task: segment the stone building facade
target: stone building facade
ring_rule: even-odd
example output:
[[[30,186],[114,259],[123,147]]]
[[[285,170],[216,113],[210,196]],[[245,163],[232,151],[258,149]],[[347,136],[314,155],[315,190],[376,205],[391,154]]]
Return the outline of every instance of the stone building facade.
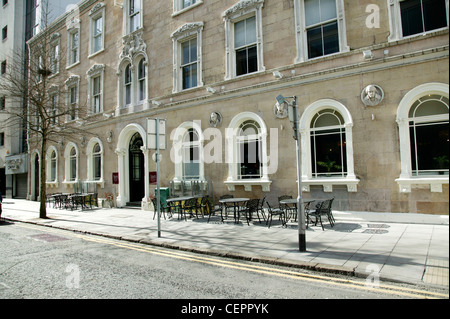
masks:
[[[66,55],[58,64],[65,72],[50,76],[54,82],[68,87],[66,102],[86,105],[86,115],[64,120],[86,128],[93,135],[58,142],[49,147],[46,156],[48,192],[71,192],[79,181],[96,184],[100,198],[107,192],[115,194],[118,207],[137,200],[145,206],[154,190],[149,174],[157,170],[147,138],[147,118],[165,119],[166,149],[162,151],[160,176],[162,186],[177,185],[186,180],[204,180],[213,186],[215,198],[226,193],[253,198],[266,196],[270,203],[286,193],[295,197],[297,188],[296,145],[285,106],[275,104],[277,95],[298,97],[303,198],[334,198],[336,210],[448,214],[449,184],[448,144],[449,90],[448,0],[423,1],[419,0],[185,0],[162,1],[150,0],[87,0],[80,3],[77,10],[62,17],[48,28]],[[30,149],[29,197],[37,193],[34,175],[38,148]],[[31,49],[39,43],[39,36],[28,42]]]

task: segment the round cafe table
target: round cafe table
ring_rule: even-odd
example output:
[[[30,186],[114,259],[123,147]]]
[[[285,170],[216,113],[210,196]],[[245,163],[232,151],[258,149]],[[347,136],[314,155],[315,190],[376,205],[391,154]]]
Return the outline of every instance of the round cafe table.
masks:
[[[235,223],[238,223],[239,221],[239,210],[238,208],[240,203],[241,203],[245,202],[249,200],[249,198],[225,198],[227,199],[223,199],[219,200],[219,203],[223,204],[222,207],[223,205],[222,211],[226,209],[228,205],[232,205],[234,209],[234,219]],[[222,222],[223,220],[223,215],[222,217]]]

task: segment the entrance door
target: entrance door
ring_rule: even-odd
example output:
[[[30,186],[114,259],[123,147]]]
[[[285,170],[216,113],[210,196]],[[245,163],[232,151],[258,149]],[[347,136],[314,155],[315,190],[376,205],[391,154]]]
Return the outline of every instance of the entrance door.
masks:
[[[141,149],[143,142],[142,138],[139,133],[135,133],[131,139],[129,147],[129,175],[130,197],[130,202],[140,202],[145,195],[144,170],[144,156]]]

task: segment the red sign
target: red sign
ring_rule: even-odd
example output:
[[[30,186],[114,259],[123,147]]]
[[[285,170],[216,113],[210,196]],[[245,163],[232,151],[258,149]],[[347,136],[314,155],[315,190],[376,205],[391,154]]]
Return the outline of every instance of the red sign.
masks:
[[[113,184],[119,184],[119,173],[115,172],[117,173],[112,173],[112,178]]]
[[[151,185],[155,185],[157,182],[157,172],[149,172],[149,182]]]

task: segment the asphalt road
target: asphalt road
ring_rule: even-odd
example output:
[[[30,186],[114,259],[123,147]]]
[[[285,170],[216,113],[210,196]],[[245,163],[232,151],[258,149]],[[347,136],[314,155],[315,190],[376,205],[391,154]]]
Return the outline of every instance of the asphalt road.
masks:
[[[259,300],[259,311],[263,311],[262,299],[378,299],[419,298],[445,298],[439,294],[431,293],[412,287],[378,285],[375,279],[359,279],[312,273],[299,269],[287,268],[196,254],[146,245],[87,235],[29,224],[0,222],[0,299],[57,299],[183,299],[184,301],[173,304],[172,312],[212,311],[207,308],[194,308],[201,305],[200,299],[220,299],[215,310],[217,315],[219,308],[224,313],[231,311],[242,311],[241,306],[236,306],[236,300]]]

